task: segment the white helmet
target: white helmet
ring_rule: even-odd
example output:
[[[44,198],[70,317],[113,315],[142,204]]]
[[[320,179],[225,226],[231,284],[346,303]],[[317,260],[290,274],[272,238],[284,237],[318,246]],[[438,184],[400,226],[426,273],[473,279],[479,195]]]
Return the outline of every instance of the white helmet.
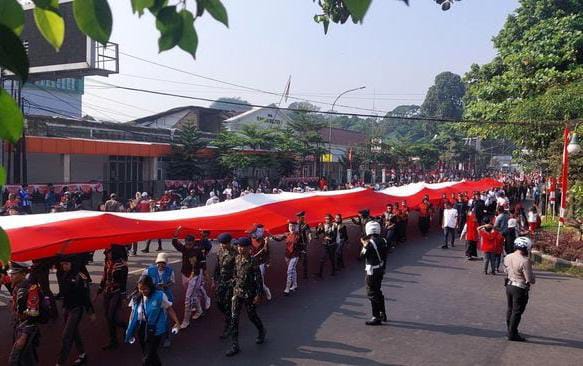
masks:
[[[369,221],[365,226],[365,231],[366,235],[381,234],[381,227],[379,223],[375,221]]]
[[[514,247],[517,249],[523,249],[530,250],[532,246],[532,240],[527,237],[521,236],[523,237],[517,237],[514,242]]]

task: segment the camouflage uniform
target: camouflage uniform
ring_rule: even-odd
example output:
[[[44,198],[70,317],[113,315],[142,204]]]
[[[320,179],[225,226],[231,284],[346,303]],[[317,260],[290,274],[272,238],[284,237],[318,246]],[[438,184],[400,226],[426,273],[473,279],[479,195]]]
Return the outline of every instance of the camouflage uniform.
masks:
[[[259,332],[258,343],[260,339],[264,339],[265,330],[263,325],[256,312],[256,306],[254,303],[255,296],[263,294],[263,288],[262,277],[256,261],[253,257],[246,255],[237,255],[235,263],[235,272],[232,303],[231,335],[232,337],[233,349],[239,349],[238,336],[239,319],[241,310],[244,304],[246,308],[249,320],[256,326]]]
[[[219,248],[215,270],[213,278],[217,286],[215,296],[216,294],[216,302],[219,309],[225,316],[225,324],[223,337],[227,336],[231,321],[231,306],[232,302],[235,266],[236,251],[232,246],[227,249]]]

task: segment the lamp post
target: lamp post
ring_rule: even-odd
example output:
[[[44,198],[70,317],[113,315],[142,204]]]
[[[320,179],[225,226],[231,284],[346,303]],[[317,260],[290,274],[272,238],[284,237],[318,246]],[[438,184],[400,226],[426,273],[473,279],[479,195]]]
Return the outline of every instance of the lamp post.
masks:
[[[564,140],[563,155],[561,177],[561,194],[560,211],[559,222],[557,231],[556,246],[559,246],[559,240],[561,227],[564,223],[566,212],[566,206],[568,186],[569,164],[569,156],[573,156],[577,154],[581,151],[581,146],[579,145],[575,131],[570,131],[567,125],[564,130]]]
[[[334,109],[337,102],[342,96],[346,94],[354,91],[361,90],[366,88],[366,86],[361,86],[361,87],[349,89],[339,94],[334,101],[332,105],[331,111],[334,112]],[[330,159],[330,166],[331,164],[333,159],[332,158],[331,145],[332,125],[332,116],[329,123],[329,141],[328,152]]]

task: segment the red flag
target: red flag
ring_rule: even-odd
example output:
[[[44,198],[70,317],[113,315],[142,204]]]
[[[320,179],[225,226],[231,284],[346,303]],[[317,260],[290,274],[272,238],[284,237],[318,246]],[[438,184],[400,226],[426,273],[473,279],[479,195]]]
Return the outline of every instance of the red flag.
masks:
[[[569,143],[569,131],[568,127],[565,127],[564,132],[564,138],[563,157],[562,161],[561,184],[561,199],[560,214],[559,221],[564,222],[566,207],[566,203],[568,187],[568,182],[569,162],[568,151],[567,147]]]

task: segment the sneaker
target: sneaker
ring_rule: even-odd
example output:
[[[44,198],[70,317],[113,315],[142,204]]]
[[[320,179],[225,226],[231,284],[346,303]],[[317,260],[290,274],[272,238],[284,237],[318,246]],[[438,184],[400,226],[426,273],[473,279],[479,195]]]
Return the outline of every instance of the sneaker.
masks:
[[[77,359],[74,361],[72,365],[75,366],[85,365],[87,362],[87,355],[85,354],[81,354],[83,355],[79,355]]]
[[[149,250],[145,249],[141,250],[142,253],[149,253]]]
[[[284,291],[284,296],[289,296],[290,292],[288,291]]]
[[[192,316],[192,320],[196,320],[200,318],[202,314],[202,312],[200,311],[195,311]]]
[[[266,334],[266,330],[264,328],[259,334],[257,338],[256,339],[256,344],[263,344],[265,341]]]
[[[382,321],[378,318],[374,317],[364,323],[367,325],[372,326],[377,326],[382,324]]]
[[[386,313],[382,312],[380,314],[380,318],[382,322],[387,322],[388,320]]]
[[[440,248],[444,249],[448,249],[448,246],[446,245],[444,245]]]

